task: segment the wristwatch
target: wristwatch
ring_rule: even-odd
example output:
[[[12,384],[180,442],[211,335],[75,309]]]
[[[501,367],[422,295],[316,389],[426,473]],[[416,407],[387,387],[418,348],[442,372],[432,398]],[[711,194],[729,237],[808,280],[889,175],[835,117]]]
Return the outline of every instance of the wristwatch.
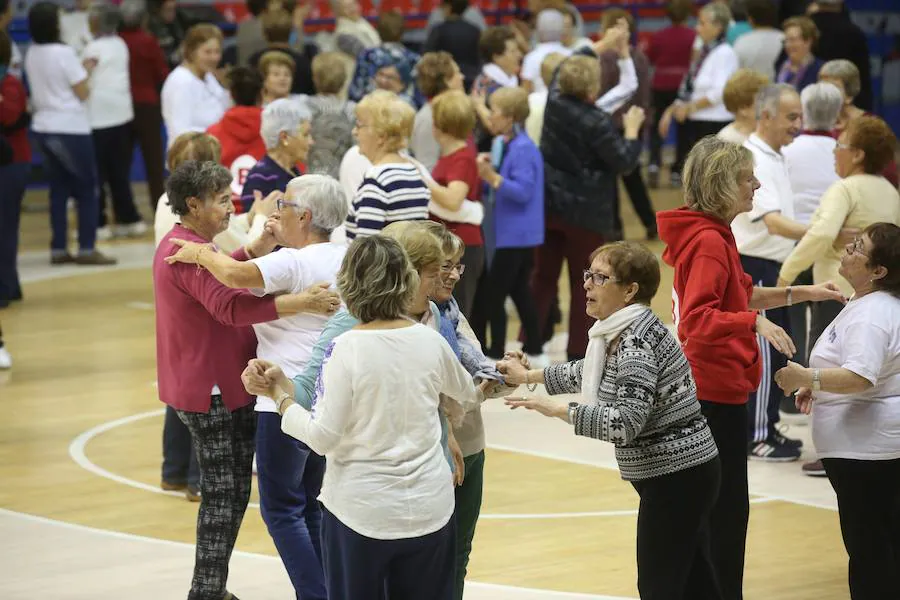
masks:
[[[820,391],[821,387],[820,370],[817,368],[812,370],[812,391]]]
[[[568,404],[568,420],[570,424],[574,424],[575,420],[576,412],[577,408],[581,405],[577,402],[573,401]]]

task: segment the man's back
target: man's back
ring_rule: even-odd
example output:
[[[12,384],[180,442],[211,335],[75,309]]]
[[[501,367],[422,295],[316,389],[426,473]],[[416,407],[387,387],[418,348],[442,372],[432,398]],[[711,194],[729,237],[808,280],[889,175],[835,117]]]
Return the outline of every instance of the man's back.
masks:
[[[479,72],[480,66],[479,44],[481,32],[479,28],[467,21],[460,18],[451,18],[432,29],[424,48],[426,52],[445,51],[451,54],[458,65],[465,79],[465,90],[471,89],[472,82]]]
[[[849,16],[838,12],[829,12],[821,11],[810,16],[820,31],[820,37],[815,52],[816,56],[825,61],[840,59],[847,59],[856,65],[860,72],[861,89],[855,100],[854,104],[860,108],[868,111],[872,110],[873,102],[869,52],[865,35],[861,29],[850,20]]]

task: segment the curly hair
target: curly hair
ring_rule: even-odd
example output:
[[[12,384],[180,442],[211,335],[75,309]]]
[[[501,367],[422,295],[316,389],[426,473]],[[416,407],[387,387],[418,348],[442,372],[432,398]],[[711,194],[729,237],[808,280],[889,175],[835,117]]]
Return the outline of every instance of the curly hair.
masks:
[[[424,53],[416,67],[416,81],[421,92],[428,98],[432,98],[448,89],[448,82],[452,78],[457,67],[452,55],[444,51]]]
[[[233,178],[229,170],[220,164],[208,161],[199,161],[189,160],[181,164],[172,172],[166,185],[168,204],[176,215],[183,216],[189,212],[187,200],[192,197],[207,200],[224,191],[229,190]]]
[[[845,130],[849,146],[864,151],[863,166],[867,174],[880,174],[888,165],[894,157],[897,139],[892,130],[885,121],[875,115],[863,115],[851,121]]]

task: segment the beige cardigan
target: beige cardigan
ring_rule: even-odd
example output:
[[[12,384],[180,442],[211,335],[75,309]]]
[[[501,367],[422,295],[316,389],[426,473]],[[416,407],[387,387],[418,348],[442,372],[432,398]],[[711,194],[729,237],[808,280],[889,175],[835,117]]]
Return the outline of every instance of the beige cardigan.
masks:
[[[843,227],[863,229],[876,222],[888,222],[900,225],[900,194],[887,180],[878,175],[860,174],[841,179],[830,186],[822,197],[819,205],[812,217],[810,228],[782,265],[779,277],[789,283],[794,281],[798,275],[812,265],[814,282],[819,283],[830,281],[836,283],[847,297],[853,293],[852,286],[838,273],[844,247],[834,247],[840,231]]]

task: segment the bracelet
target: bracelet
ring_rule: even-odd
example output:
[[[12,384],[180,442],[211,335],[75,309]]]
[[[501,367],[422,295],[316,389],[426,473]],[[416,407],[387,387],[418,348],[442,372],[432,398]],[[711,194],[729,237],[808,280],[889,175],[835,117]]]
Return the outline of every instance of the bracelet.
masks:
[[[288,393],[283,393],[276,402],[277,410],[279,414],[283,415],[283,408],[284,404],[287,400],[292,399]]]
[[[788,306],[792,306],[793,304],[792,293],[792,287],[787,285],[786,290],[786,305]]]
[[[537,383],[533,383],[533,385],[530,381],[530,370],[526,370],[526,380],[525,382],[526,388],[529,392],[533,392],[535,391],[537,387]]]

